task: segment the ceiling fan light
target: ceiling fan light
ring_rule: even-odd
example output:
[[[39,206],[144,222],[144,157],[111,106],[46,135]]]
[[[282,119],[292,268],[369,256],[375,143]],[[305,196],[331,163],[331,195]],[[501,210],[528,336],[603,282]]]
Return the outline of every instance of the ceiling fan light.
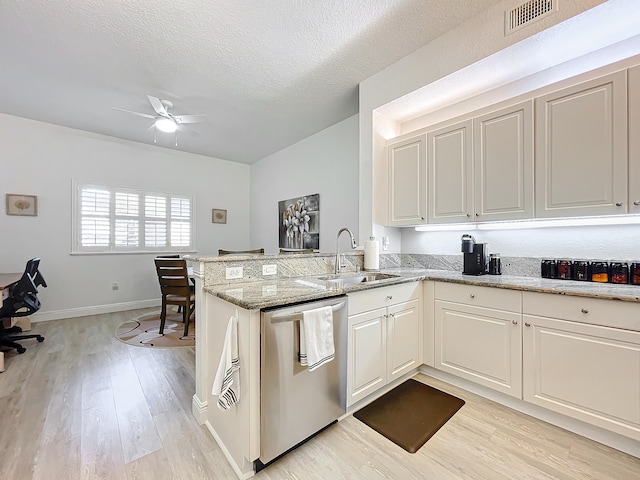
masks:
[[[163,132],[168,133],[174,133],[177,129],[177,125],[173,119],[167,118],[161,118],[155,121],[155,125],[157,129]]]

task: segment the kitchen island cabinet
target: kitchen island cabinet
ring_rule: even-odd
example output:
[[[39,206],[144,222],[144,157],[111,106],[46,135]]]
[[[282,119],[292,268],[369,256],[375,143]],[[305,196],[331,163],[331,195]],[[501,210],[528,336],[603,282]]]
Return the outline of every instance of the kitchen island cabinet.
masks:
[[[347,407],[351,406],[397,379],[418,368],[422,363],[422,305],[421,286],[419,282],[390,286],[349,294],[349,323],[347,379]]]

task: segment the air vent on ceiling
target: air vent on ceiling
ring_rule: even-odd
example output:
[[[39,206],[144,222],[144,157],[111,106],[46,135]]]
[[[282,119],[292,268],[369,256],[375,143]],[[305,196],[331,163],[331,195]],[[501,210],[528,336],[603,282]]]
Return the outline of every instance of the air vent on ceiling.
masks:
[[[506,34],[509,34],[534,22],[539,20],[544,17],[549,15],[558,9],[557,5],[560,0],[530,0],[509,11],[505,12],[506,28]]]

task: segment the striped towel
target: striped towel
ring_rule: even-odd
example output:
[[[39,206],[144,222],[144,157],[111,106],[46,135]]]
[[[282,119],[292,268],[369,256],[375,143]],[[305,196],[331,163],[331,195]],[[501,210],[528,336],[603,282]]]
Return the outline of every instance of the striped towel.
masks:
[[[216,375],[214,379],[212,390],[212,395],[218,396],[217,406],[222,410],[227,410],[239,402],[240,397],[239,384],[239,370],[240,366],[238,350],[237,327],[237,310],[236,314],[229,319],[224,341],[223,349]]]
[[[298,359],[301,365],[308,366],[308,371],[313,371],[326,363],[330,362],[335,357],[335,351],[333,337],[333,315],[331,306],[327,306],[312,310],[303,311],[303,318],[300,324],[300,342]]]

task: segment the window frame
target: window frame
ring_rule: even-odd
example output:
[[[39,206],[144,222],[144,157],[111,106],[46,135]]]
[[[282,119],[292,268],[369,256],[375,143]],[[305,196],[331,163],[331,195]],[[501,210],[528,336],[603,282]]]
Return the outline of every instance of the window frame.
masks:
[[[78,182],[74,180],[72,191],[72,239],[71,254],[89,255],[94,254],[118,254],[180,252],[180,253],[195,252],[195,200],[192,195],[170,192],[160,192],[156,190],[145,190],[137,188],[112,186],[86,182]],[[108,245],[82,246],[82,220],[91,216],[82,213],[82,192],[87,189],[105,190],[109,192],[109,202],[108,213],[105,218],[109,219],[109,236]],[[116,220],[134,220],[138,222],[137,245],[116,245]],[[163,221],[166,227],[166,240],[165,245],[157,246],[147,246],[145,236],[145,221]],[[116,214],[116,193],[138,195],[138,210],[136,215]],[[165,198],[165,217],[146,217],[145,199],[150,196]],[[187,222],[189,226],[188,245],[172,246],[172,225],[183,223]],[[187,200],[190,209],[188,218],[172,216],[172,199]],[[180,239],[184,240],[185,235],[180,235]],[[184,208],[180,208],[181,213]]]

